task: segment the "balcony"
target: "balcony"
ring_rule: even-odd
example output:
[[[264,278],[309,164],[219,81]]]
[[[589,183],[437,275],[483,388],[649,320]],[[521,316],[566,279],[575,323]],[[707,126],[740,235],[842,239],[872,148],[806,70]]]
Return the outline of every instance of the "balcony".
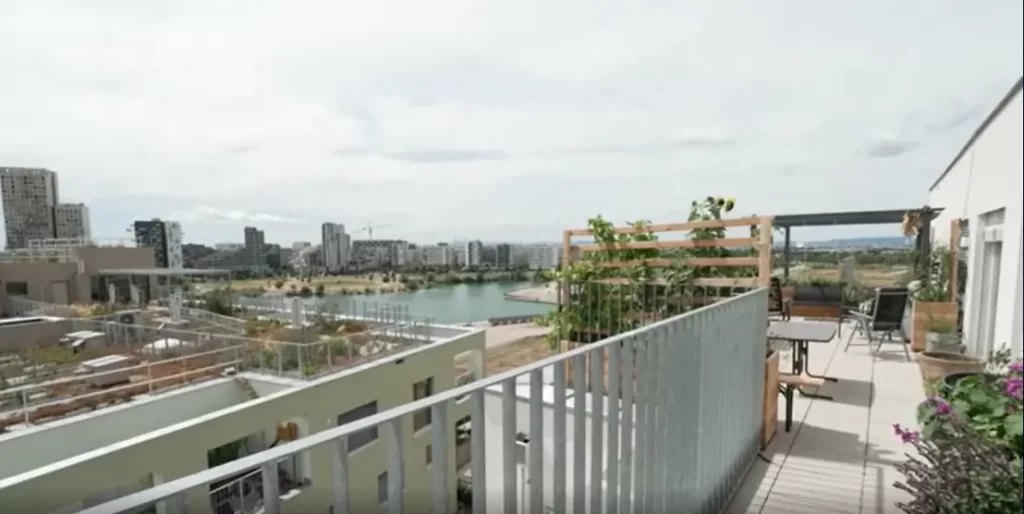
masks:
[[[430,504],[432,513],[449,513],[464,509],[481,514],[501,510],[509,514],[521,512],[623,513],[656,512],[721,512],[757,457],[761,432],[767,290],[761,289],[674,317],[355,421],[195,474],[176,479],[83,511],[87,514],[130,513],[161,503],[167,513],[209,512],[209,487],[260,469],[264,513],[331,510],[334,514],[382,510],[398,513]],[[453,405],[464,400],[470,404],[469,459],[470,505],[460,504],[455,473],[430,473],[429,485],[406,483],[406,468],[418,464],[403,447],[403,435],[415,412],[430,409],[431,466],[452,470],[465,459],[465,440],[458,440]],[[302,452],[329,456],[331,476],[312,479],[322,490],[301,506],[282,500],[276,463]],[[349,467],[348,437],[376,427],[386,448],[387,468],[374,492],[348,486],[360,470]]]

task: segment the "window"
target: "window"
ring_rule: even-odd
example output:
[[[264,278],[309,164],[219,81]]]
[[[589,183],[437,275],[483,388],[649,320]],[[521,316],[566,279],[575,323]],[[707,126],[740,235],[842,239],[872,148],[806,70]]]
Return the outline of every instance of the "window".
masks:
[[[432,462],[432,446],[431,444],[427,444],[425,448],[425,464],[429,466]]]
[[[1005,208],[980,215],[979,232],[978,237],[974,238],[979,251],[977,254],[981,272],[974,276],[980,278],[975,287],[977,294],[974,299],[976,303],[974,309],[975,317],[971,326],[976,336],[973,347],[976,355],[983,356],[996,349],[995,332],[996,319],[1002,261],[1003,239],[1003,224],[1005,217]]]
[[[413,401],[425,399],[433,394],[433,376],[413,385]],[[431,409],[427,408],[415,413],[413,423],[413,428],[414,432],[419,430],[427,426],[431,423],[431,419],[432,413]]]
[[[377,414],[377,402],[374,401],[355,408],[338,416],[337,420],[338,426],[353,422]],[[378,427],[373,427],[351,434],[348,439],[348,451],[351,453],[369,444],[378,439]]]
[[[385,504],[388,500],[389,496],[388,485],[388,473],[384,472],[379,475],[377,480],[378,486],[378,504]]]

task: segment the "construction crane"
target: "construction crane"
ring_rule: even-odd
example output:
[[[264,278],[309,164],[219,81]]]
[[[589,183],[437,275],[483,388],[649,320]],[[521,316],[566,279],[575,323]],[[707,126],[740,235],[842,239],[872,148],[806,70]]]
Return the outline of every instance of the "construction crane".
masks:
[[[375,225],[371,223],[368,223],[364,226],[359,229],[360,232],[366,232],[368,236],[368,239],[373,240],[374,236],[374,230],[376,229],[389,228],[393,226],[389,224],[385,225]]]

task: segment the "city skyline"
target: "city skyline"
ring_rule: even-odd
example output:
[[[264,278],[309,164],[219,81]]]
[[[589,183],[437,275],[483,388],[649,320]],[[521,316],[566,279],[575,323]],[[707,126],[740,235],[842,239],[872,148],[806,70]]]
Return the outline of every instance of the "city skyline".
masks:
[[[756,2],[714,3],[655,2],[629,8],[571,1],[554,6],[529,1],[468,8],[459,1],[420,5],[269,4],[240,9],[227,21],[200,2],[177,2],[165,12],[68,4],[53,9],[34,2],[9,2],[0,18],[0,49],[14,80],[0,84],[0,97],[20,99],[0,106],[0,164],[46,167],[62,174],[63,189],[90,206],[96,235],[122,234],[127,220],[157,217],[181,221],[190,240],[210,243],[232,238],[245,225],[260,225],[272,241],[315,240],[321,222],[393,225],[379,236],[427,241],[467,238],[520,241],[557,240],[562,229],[579,227],[597,213],[617,222],[641,218],[667,222],[685,218],[688,201],[708,195],[736,197],[738,214],[767,214],[921,207],[928,186],[1021,72],[1021,3],[998,2],[882,3],[877,0],[837,5],[797,0],[787,10]],[[887,233],[871,229],[847,229],[851,236]],[[818,240],[823,234],[809,229],[798,236]],[[972,38],[949,38],[949,33],[971,33]]]

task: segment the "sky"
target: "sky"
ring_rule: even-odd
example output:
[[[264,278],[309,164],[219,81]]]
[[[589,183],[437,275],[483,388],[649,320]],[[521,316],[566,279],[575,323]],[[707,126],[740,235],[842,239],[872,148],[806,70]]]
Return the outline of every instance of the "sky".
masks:
[[[156,0],[4,0],[0,10],[0,166],[44,167],[59,172],[62,200],[88,203],[96,237],[123,237],[132,220],[159,217],[182,221],[187,240],[206,243],[240,241],[246,224],[265,229],[267,242],[316,241],[322,221],[343,222],[358,239],[374,224],[374,236],[424,242],[476,238],[493,241],[559,241],[562,229],[581,228],[596,214],[617,222],[639,219],[667,222],[684,220],[691,200],[711,195],[736,197],[738,215],[913,208],[927,202],[927,190],[990,110],[1022,74],[1023,9],[1020,0],[834,0],[650,0],[634,2],[603,0],[377,0],[373,2]],[[794,239],[899,235],[898,226],[838,230],[808,228],[794,232]]]

